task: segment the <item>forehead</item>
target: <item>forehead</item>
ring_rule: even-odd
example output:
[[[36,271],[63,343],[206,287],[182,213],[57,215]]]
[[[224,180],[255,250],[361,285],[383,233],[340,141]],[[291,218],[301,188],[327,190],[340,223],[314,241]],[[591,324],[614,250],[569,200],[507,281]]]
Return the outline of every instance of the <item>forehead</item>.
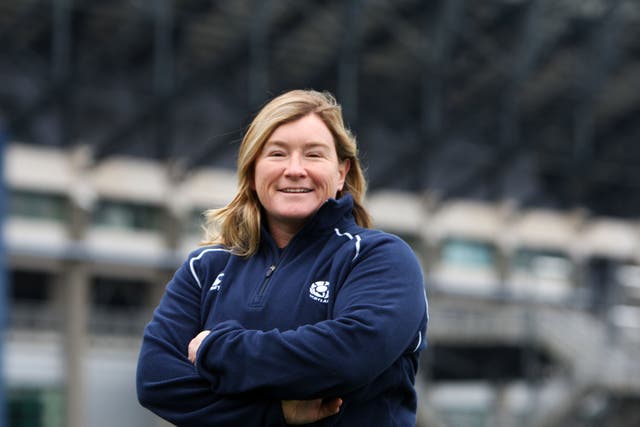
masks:
[[[309,114],[298,119],[281,125],[276,128],[267,140],[267,143],[274,143],[278,142],[287,143],[310,143],[334,145],[334,139],[332,133],[322,119],[315,114]]]

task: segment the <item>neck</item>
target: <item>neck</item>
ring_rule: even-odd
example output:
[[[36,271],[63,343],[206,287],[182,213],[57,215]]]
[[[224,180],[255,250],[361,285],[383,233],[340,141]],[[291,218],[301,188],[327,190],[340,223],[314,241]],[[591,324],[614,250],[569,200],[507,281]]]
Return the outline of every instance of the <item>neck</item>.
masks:
[[[282,248],[286,247],[295,234],[296,233],[287,233],[279,231],[273,230],[271,234],[278,248],[282,249]]]
[[[269,224],[268,228],[273,239],[276,244],[279,248],[283,248],[287,246],[291,240],[300,230],[304,225],[303,223],[294,225],[292,224]]]

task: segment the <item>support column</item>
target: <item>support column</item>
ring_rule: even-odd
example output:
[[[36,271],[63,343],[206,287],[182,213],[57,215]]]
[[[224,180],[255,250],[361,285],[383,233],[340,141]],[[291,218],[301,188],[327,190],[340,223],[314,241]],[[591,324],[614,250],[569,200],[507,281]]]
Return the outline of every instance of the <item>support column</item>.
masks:
[[[360,42],[360,22],[361,4],[360,0],[348,0],[343,4],[344,12],[343,19],[344,24],[343,29],[342,44],[340,48],[340,57],[338,67],[338,82],[337,95],[342,106],[344,118],[348,126],[352,128],[357,127],[358,99],[358,85],[359,81],[358,76],[358,69]]]
[[[153,3],[155,20],[154,31],[153,60],[153,86],[155,98],[162,102],[167,102],[174,87],[174,58],[175,52],[173,40],[174,20],[173,2],[169,0],[157,0]],[[170,108],[168,102],[166,108],[155,110],[154,119],[154,124],[157,152],[158,156],[162,159],[167,159],[174,155],[173,121]]]
[[[52,78],[56,87],[61,87],[67,84],[72,78],[72,43],[73,39],[72,30],[72,16],[73,0],[57,0],[52,2],[52,32],[51,36]],[[58,143],[61,145],[67,145],[72,134],[72,113],[73,85],[68,85],[65,96],[58,96],[55,100],[62,129]]]
[[[571,195],[575,206],[584,206],[589,184],[585,181],[583,172],[599,155],[595,142],[596,122],[596,112],[601,94],[608,77],[614,70],[620,59],[620,42],[623,26],[622,21],[625,15],[622,5],[622,0],[610,0],[600,18],[600,25],[593,33],[593,39],[584,47],[583,66],[580,74],[576,80],[575,95],[578,102],[575,108],[573,132],[573,158],[571,186]]]
[[[66,413],[68,427],[83,427],[87,426],[85,388],[85,365],[87,349],[87,327],[89,312],[89,273],[86,265],[76,261],[69,261],[61,278],[63,280],[64,306],[65,319],[64,326],[65,337],[64,346],[66,357],[67,398]]]
[[[493,384],[494,393],[493,408],[494,416],[493,427],[506,427],[511,425],[510,413],[507,400],[508,386],[504,381],[498,381]]]
[[[269,84],[269,41],[271,10],[271,4],[270,0],[260,0],[254,3],[254,11],[250,26],[249,43],[249,79],[248,83],[249,93],[249,107],[257,110],[264,101],[267,95]]]
[[[90,308],[90,273],[89,266],[83,258],[82,249],[76,249],[68,253],[68,258],[63,267],[57,288],[57,292],[63,317],[63,340],[66,374],[66,409],[67,427],[84,427],[88,425],[87,402],[85,390],[86,379],[85,370],[88,342],[88,323]],[[91,211],[94,207],[95,195],[90,188],[86,186],[86,171],[91,161],[89,152],[84,147],[78,147],[73,156],[73,165],[77,177],[75,185],[70,191],[71,201],[69,208],[69,224],[67,232],[72,241],[79,243],[83,241],[91,221]]]
[[[8,315],[7,292],[8,287],[7,282],[5,248],[5,242],[3,233],[4,227],[3,228],[6,205],[5,189],[4,170],[5,136],[1,121],[0,124],[0,427],[5,427],[7,424],[7,415],[6,404],[7,400],[4,373],[4,346]]]
[[[427,14],[424,21],[422,31],[424,35],[422,46],[418,52],[421,64],[420,96],[421,108],[419,119],[420,143],[416,157],[421,163],[421,169],[413,174],[413,185],[416,190],[421,191],[430,187],[430,175],[434,166],[433,161],[444,142],[446,91],[446,72],[442,64],[448,63],[461,17],[464,12],[465,0],[447,0],[440,2],[439,10],[435,15]]]

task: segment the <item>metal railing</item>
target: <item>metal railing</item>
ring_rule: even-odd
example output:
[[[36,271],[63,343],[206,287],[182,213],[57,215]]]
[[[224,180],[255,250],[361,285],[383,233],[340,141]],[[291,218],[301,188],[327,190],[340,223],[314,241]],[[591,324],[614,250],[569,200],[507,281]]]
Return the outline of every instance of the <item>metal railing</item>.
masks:
[[[480,343],[490,340],[509,342],[531,343],[544,348],[559,362],[567,367],[575,383],[640,392],[640,345],[624,340],[624,335],[617,340],[612,339],[611,330],[605,321],[583,310],[555,305],[475,299],[459,297],[431,297],[428,339],[435,342],[452,342]]]

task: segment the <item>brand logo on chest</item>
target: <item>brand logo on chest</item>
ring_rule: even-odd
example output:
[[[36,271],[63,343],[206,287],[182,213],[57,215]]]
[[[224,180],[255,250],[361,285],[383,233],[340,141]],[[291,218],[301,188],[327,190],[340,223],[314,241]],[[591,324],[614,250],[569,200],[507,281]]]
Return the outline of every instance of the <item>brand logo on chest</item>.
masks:
[[[220,289],[221,283],[224,276],[224,273],[220,273],[216,278],[212,284],[209,290],[212,291],[219,291]]]
[[[329,285],[331,284],[327,281],[316,281],[311,284],[309,291],[309,297],[314,300],[326,304],[329,300],[330,290]]]

